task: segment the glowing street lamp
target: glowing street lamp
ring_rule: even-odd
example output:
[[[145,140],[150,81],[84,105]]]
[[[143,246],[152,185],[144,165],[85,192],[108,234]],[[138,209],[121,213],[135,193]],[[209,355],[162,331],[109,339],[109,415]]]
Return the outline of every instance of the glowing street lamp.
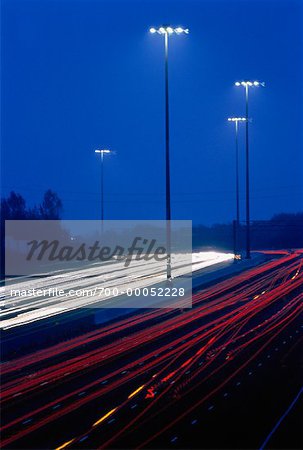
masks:
[[[250,259],[251,255],[250,254],[250,246],[251,248],[250,239],[250,196],[249,192],[250,188],[249,175],[249,132],[248,134],[249,129],[248,110],[248,100],[249,88],[265,87],[265,83],[258,81],[237,81],[234,86],[241,87],[245,87],[246,109],[245,119],[246,125],[246,258]]]
[[[112,153],[111,152],[111,150],[105,149],[97,149],[96,148],[95,153],[100,154],[101,162],[101,223],[102,229],[103,231],[104,213],[104,155]]]
[[[187,34],[189,33],[189,29],[186,29],[181,27],[173,28],[169,26],[162,26],[158,28],[151,27],[149,31],[150,31],[150,33],[154,34],[156,33],[165,35],[166,34],[171,34],[175,33],[176,34],[180,34],[184,33]]]
[[[234,253],[236,256],[238,249],[238,238],[239,230],[240,218],[239,195],[239,159],[238,136],[238,124],[241,123],[246,122],[246,118],[244,117],[230,117],[232,118],[228,118],[228,121],[235,124],[235,133],[236,155],[236,220],[236,224],[234,240]]]
[[[171,279],[171,210],[170,187],[170,153],[169,130],[169,93],[168,70],[168,48],[169,36],[174,34],[179,35],[184,34],[188,34],[189,30],[186,28],[178,27],[174,28],[170,26],[161,26],[158,28],[153,27],[149,30],[151,34],[159,34],[164,36],[165,52],[165,104],[166,134],[166,233],[167,255],[167,279]]]

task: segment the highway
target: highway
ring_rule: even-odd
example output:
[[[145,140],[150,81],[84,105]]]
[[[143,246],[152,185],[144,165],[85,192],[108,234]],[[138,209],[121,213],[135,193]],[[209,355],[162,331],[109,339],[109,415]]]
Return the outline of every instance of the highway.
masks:
[[[118,296],[114,292],[123,293],[129,289],[142,288],[166,281],[166,262],[153,259],[148,261],[140,261],[134,260],[129,267],[125,267],[124,262],[113,260],[104,264],[96,263],[90,266],[70,271],[59,271],[39,277],[21,277],[17,279],[8,279],[5,287],[0,287],[0,329],[6,329],[13,328],[38,321],[80,308],[100,306],[100,302],[104,302]],[[172,274],[175,279],[181,276],[219,263],[233,260],[233,254],[229,253],[207,252],[198,252],[191,254],[172,254]],[[57,293],[58,289],[65,293],[61,297]],[[12,291],[19,291],[21,295],[12,295]],[[98,288],[102,286],[103,292]]]
[[[141,310],[126,318],[119,319],[97,329],[2,364],[2,388],[1,396],[2,418],[2,448],[55,448],[59,450],[66,448],[245,448],[245,437],[250,433],[250,444],[261,445],[279,417],[287,408],[299,390],[302,372],[297,366],[303,331],[302,321],[303,299],[302,289],[303,277],[302,271],[303,253],[299,251],[285,252],[282,256],[198,291],[193,297],[193,308],[187,310],[165,309]]]

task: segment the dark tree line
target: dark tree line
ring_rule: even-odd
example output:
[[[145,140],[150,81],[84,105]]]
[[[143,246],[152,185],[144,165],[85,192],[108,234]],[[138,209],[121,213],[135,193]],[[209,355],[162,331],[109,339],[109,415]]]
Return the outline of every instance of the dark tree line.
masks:
[[[0,258],[1,280],[3,277],[5,272],[4,263],[5,241],[5,220],[59,220],[63,209],[61,200],[56,193],[49,189],[45,192],[41,203],[32,207],[27,207],[25,199],[19,194],[12,191],[7,198],[1,199],[0,214]]]
[[[272,217],[270,220],[262,221],[252,221],[251,226],[251,242],[253,250],[264,249],[280,249],[303,248],[303,213],[291,214],[282,213]],[[4,271],[4,251],[5,241],[4,236],[5,224],[5,220],[60,220],[62,211],[62,202],[56,193],[48,189],[45,193],[41,204],[31,207],[27,207],[25,199],[19,194],[12,191],[8,197],[1,200],[0,218],[1,224],[1,279],[3,279]],[[211,250],[211,249],[233,251],[233,224],[215,224],[211,226],[204,226],[202,225],[193,227],[193,249]],[[241,223],[239,231],[239,248],[245,250],[245,224]]]
[[[0,212],[1,222],[5,220],[60,220],[62,209],[62,203],[57,194],[49,189],[45,193],[42,201],[40,205],[36,205],[33,207],[27,207],[25,199],[19,194],[12,191],[8,197],[1,200],[1,208]]]
[[[282,213],[273,216],[270,220],[258,221],[252,221],[251,226],[251,244],[253,250],[264,249],[278,249],[303,248],[303,213],[296,213],[292,214]],[[233,250],[233,224],[217,224],[207,227],[202,225],[193,228],[193,247],[222,249],[227,250]],[[245,250],[245,224],[241,222],[239,231],[240,249]]]

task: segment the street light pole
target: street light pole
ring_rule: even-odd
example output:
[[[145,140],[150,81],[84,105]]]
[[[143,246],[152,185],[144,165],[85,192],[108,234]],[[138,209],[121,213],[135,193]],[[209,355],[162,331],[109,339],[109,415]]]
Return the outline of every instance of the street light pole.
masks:
[[[172,277],[171,270],[171,194],[170,171],[170,139],[169,116],[169,88],[168,65],[169,36],[172,34],[181,34],[183,33],[188,34],[189,30],[180,27],[174,28],[167,26],[163,26],[157,29],[155,28],[150,28],[150,32],[153,34],[157,33],[163,35],[164,35],[165,53],[165,158],[166,164],[165,168],[166,178],[166,229],[167,263],[167,278],[169,281]]]
[[[104,153],[102,152],[100,153],[101,157],[101,217],[102,225],[103,227],[104,215]]]
[[[246,104],[245,108],[246,130],[246,258],[249,259],[251,258],[251,249],[250,228],[250,181],[249,158],[249,124],[248,109],[249,87],[254,87],[265,86],[265,82],[253,81],[244,81],[240,82],[238,81],[234,84],[237,86],[243,86],[245,89],[245,100]]]
[[[101,164],[101,178],[100,182],[101,192],[101,228],[103,232],[104,218],[104,154],[108,154],[112,152],[111,151],[106,149],[98,149],[94,152],[100,154]]]
[[[236,151],[236,215],[237,227],[239,227],[240,218],[239,203],[239,157],[238,138],[238,121],[235,121],[235,131]]]
[[[249,91],[248,89],[249,85],[246,82],[245,90],[246,106],[245,110],[246,112],[245,116],[246,120],[246,258],[249,259],[252,257],[250,252],[251,248],[250,239],[250,182],[249,175],[250,177],[249,168],[249,132],[248,109],[248,95]]]
[[[166,31],[165,35],[165,113],[166,123],[165,127],[166,133],[166,230],[167,252],[167,279],[171,279],[171,199],[170,172],[170,152],[169,129],[169,91],[168,68],[168,34]]]
[[[239,122],[245,122],[247,118],[239,117],[232,117],[227,119],[230,122],[234,122],[235,124],[235,134],[236,164],[235,163],[236,169],[236,219],[234,227],[235,228],[234,233],[234,245],[235,253],[239,250],[238,247],[239,236],[240,220],[240,213],[239,190],[239,141],[238,137],[239,133]]]

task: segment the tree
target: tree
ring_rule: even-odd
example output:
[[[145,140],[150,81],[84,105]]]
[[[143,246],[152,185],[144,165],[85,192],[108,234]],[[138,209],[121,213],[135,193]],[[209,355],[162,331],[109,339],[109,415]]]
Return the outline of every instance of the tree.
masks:
[[[27,215],[26,207],[26,203],[23,197],[19,194],[16,194],[13,190],[7,199],[1,199],[1,221],[6,220],[19,220],[26,219]]]
[[[57,194],[49,189],[45,192],[44,196],[43,201],[40,207],[40,211],[41,219],[48,220],[56,220],[60,219],[60,217],[62,210],[62,203],[60,199]]]
[[[28,209],[27,216],[28,220],[40,220],[41,218],[40,207],[34,205],[34,207]]]
[[[21,195],[12,191],[7,198],[1,199],[0,216],[0,281],[4,278],[5,270],[5,220],[59,220],[62,209],[62,203],[57,194],[49,189],[45,192],[42,204],[38,206],[34,206],[31,208],[26,208],[26,201]],[[61,237],[62,231],[60,225],[59,230]]]
[[[4,254],[5,242],[5,220],[19,220],[26,219],[26,203],[23,197],[19,194],[16,194],[13,190],[9,196],[9,197],[5,199],[1,199],[0,218],[0,278],[2,279],[4,276],[4,264],[5,258]]]

